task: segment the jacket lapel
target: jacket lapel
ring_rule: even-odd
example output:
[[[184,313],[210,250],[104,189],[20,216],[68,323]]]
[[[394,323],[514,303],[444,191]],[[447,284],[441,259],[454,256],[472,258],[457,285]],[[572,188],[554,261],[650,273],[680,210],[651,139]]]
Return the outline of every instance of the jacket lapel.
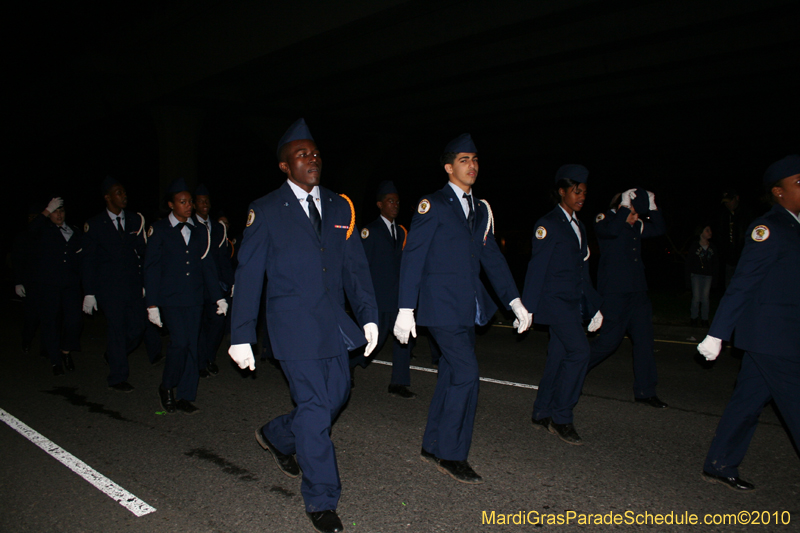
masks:
[[[288,217],[295,224],[315,239],[318,238],[311,222],[288,183],[284,182],[280,189],[284,207],[288,213]],[[323,238],[325,233],[324,229],[325,223],[323,219]]]
[[[448,182],[442,190],[449,202],[457,219],[461,221],[462,226],[469,232],[469,229],[460,199]]]

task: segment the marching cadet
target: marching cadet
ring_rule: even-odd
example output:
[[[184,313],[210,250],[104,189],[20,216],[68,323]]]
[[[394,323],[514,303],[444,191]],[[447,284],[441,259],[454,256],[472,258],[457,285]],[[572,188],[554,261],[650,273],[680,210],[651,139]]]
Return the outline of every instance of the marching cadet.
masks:
[[[508,265],[495,240],[493,214],[486,200],[475,201],[472,189],[479,171],[477,150],[469,134],[463,134],[448,143],[440,160],[449,180],[442,189],[422,198],[414,215],[401,262],[398,305],[399,309],[393,332],[401,343],[407,343],[410,336],[416,337],[416,323],[427,327],[441,350],[436,388],[431,402],[421,450],[421,460],[435,464],[440,471],[463,483],[476,484],[484,482],[467,461],[472,438],[479,386],[479,372],[475,350],[475,325],[485,325],[498,309],[478,276],[482,266],[500,299],[516,314],[519,333],[530,327],[530,315],[522,304]]]
[[[759,416],[767,403],[774,401],[795,443],[800,443],[800,312],[800,161],[800,155],[790,155],[772,164],[763,175],[763,183],[774,204],[769,212],[754,221],[748,228],[746,241],[734,275],[719,305],[707,336],[698,346],[698,351],[708,360],[715,360],[720,352],[722,340],[729,340],[735,331],[733,344],[744,352],[734,391],[720,421],[703,467],[703,479],[740,491],[754,490],[754,485],[740,478],[738,468],[743,459],[757,426]]]
[[[290,127],[279,142],[277,152],[280,170],[287,175],[287,180],[280,188],[250,204],[247,224],[239,251],[233,307],[230,357],[242,368],[256,368],[251,345],[256,343],[256,325],[265,275],[269,279],[266,290],[266,322],[275,358],[280,361],[296,408],[289,413],[276,418],[256,430],[256,441],[271,454],[284,475],[295,478],[303,474],[301,489],[307,514],[315,530],[324,533],[342,532],[344,528],[336,510],[341,493],[341,483],[330,433],[333,421],[348,398],[350,390],[348,351],[368,343],[364,355],[369,355],[378,341],[378,313],[367,262],[355,223],[355,213],[350,199],[319,186],[323,159],[302,117]],[[359,323],[363,325],[363,332],[345,312],[345,293]]]
[[[194,221],[198,227],[205,228],[209,233],[211,241],[209,253],[215,264],[218,276],[218,283],[224,297],[229,296],[233,286],[233,273],[230,261],[230,253],[226,226],[221,222],[213,222],[209,216],[209,212],[211,207],[210,194],[206,186],[201,184],[196,187],[194,201]],[[217,302],[206,293],[204,301],[198,348],[198,358],[199,376],[204,378],[209,376],[218,374],[219,369],[215,362],[217,350],[223,338],[225,326],[225,316],[217,314]]]
[[[84,227],[83,312],[90,315],[99,308],[105,314],[107,325],[106,359],[109,365],[108,385],[111,389],[121,392],[132,392],[133,386],[128,383],[129,373],[128,356],[139,344],[144,336],[150,362],[155,364],[162,359],[160,338],[156,329],[148,327],[143,292],[142,268],[146,246],[145,218],[140,214],[127,209],[128,198],[125,188],[118,180],[109,176],[100,184],[106,209],[87,221]]]
[[[82,239],[76,228],[65,224],[65,211],[62,198],[53,198],[42,212],[30,222],[33,257],[31,263],[33,270],[33,279],[38,291],[36,300],[41,327],[41,341],[51,362],[54,376],[63,375],[65,370],[74,371],[75,367],[70,352],[80,350],[81,314],[81,283]]]
[[[404,227],[396,223],[396,218],[399,212],[400,199],[396,188],[392,181],[384,181],[379,184],[377,195],[377,204],[380,214],[377,219],[364,227],[361,232],[362,242],[369,266],[379,312],[378,326],[379,330],[378,342],[374,353],[379,352],[390,335],[397,313],[397,309],[400,265],[404,243],[408,234]],[[387,389],[389,393],[405,399],[412,399],[417,395],[407,389],[410,385],[410,368],[411,344],[401,344],[392,334],[393,346],[391,381]],[[357,365],[366,367],[368,360],[362,355],[350,359],[351,375]]]
[[[158,389],[162,407],[169,413],[179,410],[186,414],[192,414],[200,410],[191,403],[196,399],[199,378],[198,367],[198,343],[204,295],[209,295],[217,304],[216,314],[224,315],[227,311],[227,303],[223,298],[214,261],[210,254],[211,243],[208,229],[197,226],[192,218],[192,197],[183,179],[177,179],[167,188],[168,204],[171,211],[168,217],[154,223],[150,229],[144,268],[144,280],[149,321],[159,327],[166,323],[170,335],[162,381]]]
[[[607,212],[598,214],[595,220],[595,228],[601,253],[598,275],[597,291],[602,297],[603,332],[590,342],[591,352],[588,367],[589,372],[617,350],[626,333],[630,335],[633,347],[634,381],[634,401],[656,408],[669,407],[656,396],[657,372],[654,354],[654,331],[652,321],[652,306],[647,294],[647,285],[641,256],[642,240],[665,234],[665,222],[655,203],[653,193],[642,189],[631,189],[621,193],[620,202]]]
[[[583,322],[591,318],[588,330],[592,332],[600,328],[604,319],[599,307],[603,301],[591,285],[588,264],[589,253],[585,227],[577,218],[577,214],[583,207],[587,191],[588,170],[581,165],[569,164],[558,168],[552,193],[556,208],[536,222],[532,246],[532,256],[528,266],[522,298],[523,304],[534,314],[534,322],[548,325],[550,337],[546,362],[533,409],[532,422],[536,428],[545,428],[568,444],[581,445],[582,441],[573,424],[573,408],[577,404],[586,374],[590,353],[589,343],[583,328]]]

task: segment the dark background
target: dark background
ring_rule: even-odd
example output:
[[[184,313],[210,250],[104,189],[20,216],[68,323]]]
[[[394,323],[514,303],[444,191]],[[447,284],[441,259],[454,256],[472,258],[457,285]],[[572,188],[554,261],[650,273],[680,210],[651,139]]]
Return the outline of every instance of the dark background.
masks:
[[[749,217],[765,211],[759,179],[770,162],[800,150],[798,130],[798,2],[777,0],[684,2],[664,1],[311,1],[295,3],[202,0],[143,2],[127,5],[93,2],[58,5],[34,1],[13,9],[7,19],[6,73],[11,95],[5,103],[6,201],[3,244],[7,251],[32,201],[43,207],[52,196],[65,196],[68,222],[79,226],[103,207],[98,185],[107,173],[118,177],[128,189],[129,206],[151,218],[158,213],[160,193],[175,176],[211,189],[213,212],[225,211],[238,234],[242,229],[248,203],[283,183],[274,156],[277,139],[296,118],[304,116],[324,156],[323,185],[354,198],[360,226],[377,216],[373,195],[379,180],[394,179],[403,199],[400,222],[408,225],[419,197],[442,187],[446,178],[437,161],[444,144],[459,133],[471,132],[481,155],[481,170],[475,192],[492,203],[501,240],[517,280],[522,283],[534,222],[551,208],[546,195],[559,165],[579,162],[590,169],[589,198],[581,216],[588,226],[616,192],[637,185],[653,191],[669,225],[668,235],[644,247],[652,285],[666,289],[683,285],[680,251],[686,247],[696,225],[712,221],[724,188],[737,187]]]

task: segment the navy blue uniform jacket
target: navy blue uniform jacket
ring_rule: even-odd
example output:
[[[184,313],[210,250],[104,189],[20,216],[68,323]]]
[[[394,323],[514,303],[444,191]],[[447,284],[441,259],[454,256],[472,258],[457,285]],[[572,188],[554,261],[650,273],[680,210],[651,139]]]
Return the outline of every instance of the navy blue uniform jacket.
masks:
[[[647,291],[645,272],[641,257],[641,243],[643,239],[659,236],[665,234],[665,224],[661,213],[656,210],[650,212],[649,222],[638,221],[631,226],[626,221],[631,212],[628,208],[621,207],[618,212],[609,211],[596,217],[595,229],[601,252],[598,274],[597,290],[600,294],[642,292]]]
[[[708,335],[725,340],[729,340],[735,331],[734,344],[745,351],[772,355],[799,361],[800,354],[800,225],[785,208],[775,205],[769,212],[754,221],[748,229],[743,250],[735,273],[717,310]]]
[[[489,211],[483,202],[474,200],[475,218],[474,230],[470,231],[461,203],[450,185],[446,184],[444,188],[423,198],[412,220],[401,262],[398,308],[417,309],[417,323],[425,327],[485,325],[492,317],[497,307],[479,278],[482,265],[492,285],[506,308],[519,294],[505,259],[496,243],[492,227],[486,234]],[[476,303],[479,307],[479,316],[476,311]]]
[[[142,269],[146,246],[146,235],[144,218],[138,213],[125,210],[125,237],[121,236],[107,213],[104,209],[101,213],[88,220],[84,226],[83,244],[84,250],[83,280],[84,294],[98,296],[102,298],[128,301],[142,297],[143,278]]]
[[[209,254],[214,261],[219,279],[221,290],[225,293],[229,292],[234,283],[234,274],[231,265],[231,252],[229,243],[227,237],[227,231],[224,225],[220,222],[214,221],[208,218],[211,228],[210,233],[211,243]],[[196,215],[192,215],[194,221],[197,226],[205,229],[205,225],[200,222]]]
[[[65,240],[61,229],[43,215],[38,215],[30,222],[30,233],[32,245],[31,250],[33,254],[31,264],[33,268],[33,281],[40,286],[45,285],[61,287],[68,287],[79,286],[81,282],[81,272],[83,255],[81,234],[72,225],[73,234],[69,241]]]
[[[378,217],[378,219],[366,225],[361,233],[362,242],[369,266],[379,312],[398,312],[398,298],[400,267],[402,255],[402,246],[407,236],[406,229],[395,222],[398,239],[397,247],[382,217]]]
[[[553,210],[536,222],[532,244],[532,257],[528,266],[522,298],[522,302],[526,309],[534,315],[534,322],[541,324],[555,324],[566,320],[580,310],[582,296],[585,296],[587,318],[593,317],[602,305],[602,299],[592,286],[589,272],[587,239],[584,224],[579,221],[580,231],[582,236],[580,248],[571,224],[563,210],[557,205]]]
[[[146,291],[145,297],[147,306],[172,306],[177,307],[202,306],[205,294],[215,301],[223,297],[218,281],[218,276],[214,262],[209,252],[210,247],[209,234],[205,227],[188,225],[191,230],[189,245],[185,243],[179,226],[172,227],[168,217],[154,223],[151,228],[144,264],[144,284]]]
[[[342,341],[351,350],[366,343],[363,331],[345,311],[345,292],[359,324],[378,323],[378,314],[369,269],[355,224],[351,220],[351,210],[347,200],[320,186],[320,197],[322,204],[322,239],[318,238],[309,219],[286,181],[279,189],[251,203],[248,222],[239,251],[231,326],[231,344],[256,343],[256,325],[265,273],[268,279],[266,301],[268,331],[276,360],[322,359],[338,356],[341,352]],[[346,238],[352,224],[352,237]]]

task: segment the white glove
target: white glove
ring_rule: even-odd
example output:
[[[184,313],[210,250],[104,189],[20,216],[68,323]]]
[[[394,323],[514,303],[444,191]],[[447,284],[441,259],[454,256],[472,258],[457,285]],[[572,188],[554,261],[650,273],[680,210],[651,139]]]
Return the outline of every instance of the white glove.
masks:
[[[620,206],[630,209],[632,200],[636,198],[635,189],[630,189],[623,192],[621,196]]]
[[[601,328],[603,321],[603,316],[599,310],[591,320],[589,325],[587,329],[590,332],[594,332]]]
[[[216,314],[219,315],[227,315],[228,305],[227,301],[224,298],[217,301],[217,309]]]
[[[63,206],[63,199],[59,197],[55,197],[57,198],[52,198],[45,209],[48,213],[52,213],[56,210]]]
[[[146,290],[143,286],[142,297],[144,298],[146,295]]]
[[[235,286],[234,284],[231,288],[230,297],[233,298]]]
[[[649,210],[652,211],[657,210],[657,207],[654,200],[654,193],[649,191],[647,191],[649,202]]]
[[[85,295],[83,302],[83,312],[89,315],[93,315],[91,314],[98,309],[97,304],[96,297],[93,295]]]
[[[415,318],[414,318],[413,309],[399,309],[397,318],[392,332],[401,344],[407,344],[409,340],[409,334],[415,338],[416,338]]]
[[[711,361],[715,360],[718,356],[721,350],[721,346],[722,342],[721,339],[707,335],[702,342],[698,344],[697,350],[706,360]]]
[[[532,320],[532,314],[527,312],[527,310],[521,302],[520,298],[516,298],[510,302],[510,306],[516,317],[515,321],[513,322],[513,326],[516,328],[518,333],[522,333],[530,328]]]
[[[152,308],[148,308],[147,313],[148,311],[148,318],[150,322],[159,327],[162,327],[162,324],[159,310],[156,306]]]
[[[238,344],[236,345],[231,345],[228,352],[233,361],[242,369],[245,369],[249,367],[250,371],[255,370],[255,360],[253,354],[251,344]]]
[[[368,323],[363,327],[365,336],[367,340],[367,345],[364,352],[364,357],[368,357],[372,353],[376,346],[378,341],[379,333],[377,324],[373,323]]]
[[[17,284],[19,285],[15,285],[15,293],[21,298],[27,297],[26,296],[26,292],[24,286],[21,284]]]

